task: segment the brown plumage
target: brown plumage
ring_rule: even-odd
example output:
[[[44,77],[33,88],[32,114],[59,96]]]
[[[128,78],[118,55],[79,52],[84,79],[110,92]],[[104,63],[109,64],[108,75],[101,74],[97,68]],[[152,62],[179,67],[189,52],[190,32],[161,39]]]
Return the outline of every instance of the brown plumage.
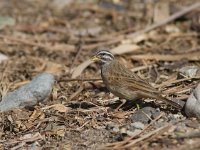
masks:
[[[151,98],[155,99],[160,100],[178,109],[182,109],[184,104],[182,103],[175,102],[171,100],[169,100],[161,96],[161,92],[156,89],[149,84],[146,80],[142,79],[137,75],[135,73],[128,69],[123,65],[119,63],[109,51],[105,50],[99,50],[96,54],[92,59],[93,61],[98,62],[100,63],[101,67],[101,76],[104,83],[110,92],[122,99],[134,100],[144,98]]]

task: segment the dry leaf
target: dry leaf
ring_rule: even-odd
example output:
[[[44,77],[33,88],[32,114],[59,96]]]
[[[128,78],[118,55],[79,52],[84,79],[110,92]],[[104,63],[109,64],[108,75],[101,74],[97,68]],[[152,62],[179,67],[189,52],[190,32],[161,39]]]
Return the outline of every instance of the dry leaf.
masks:
[[[27,142],[31,142],[39,140],[43,140],[43,136],[38,132],[34,133],[26,134],[24,136],[20,137],[20,139],[19,140]]]
[[[0,63],[3,61],[8,59],[9,58],[5,55],[0,53]]]
[[[149,34],[148,34],[144,33],[146,34],[141,34],[137,36],[133,37],[135,38],[133,39],[132,40],[133,43],[137,43],[141,42],[145,40],[147,40],[151,37],[149,37]]]
[[[62,104],[54,104],[54,105],[43,107],[42,110],[44,110],[52,108],[55,110],[59,111],[60,112],[65,112],[69,111],[70,108],[65,106]]]
[[[137,50],[141,48],[137,45],[135,44],[123,44],[119,45],[119,46],[112,49],[111,50],[112,53],[115,54],[120,54],[129,53]]]
[[[28,122],[32,122],[39,118],[41,118],[39,117],[44,115],[44,113],[40,110],[37,109],[35,110],[34,111],[31,115],[28,121]]]
[[[160,1],[162,2],[158,2],[155,4],[154,13],[154,22],[159,22],[163,20],[164,20],[170,16],[169,2],[165,1],[164,2]]]
[[[114,114],[114,117],[121,119],[124,119],[127,113],[118,112]]]
[[[52,50],[59,50],[57,51],[61,50],[62,52],[62,50],[66,51],[71,52],[75,50],[75,46],[74,45],[59,43],[60,44],[56,43],[55,45],[49,45],[47,46],[51,47]]]
[[[66,112],[70,109],[62,104],[56,104],[53,106],[53,110],[54,109],[60,112]]]
[[[59,136],[64,137],[65,135],[65,130],[59,129],[61,130],[59,130],[55,133]]]
[[[72,77],[73,78],[75,78],[79,76],[80,74],[81,76],[81,74],[84,70],[86,68],[92,63],[94,63],[90,60],[86,60],[86,61],[82,63],[77,67],[73,70]]]
[[[60,75],[64,69],[63,65],[48,61],[46,66],[45,71],[46,72],[50,73],[54,75]]]
[[[80,36],[93,35],[93,36],[97,35],[102,31],[102,27],[101,26],[98,26],[94,27],[80,29],[72,29],[71,28],[70,33],[75,36]]]
[[[153,60],[168,61],[176,61],[185,59],[193,61],[197,61],[200,60],[200,51],[195,51],[195,52],[180,54],[175,54],[171,55],[173,54],[169,55],[171,54],[166,55],[160,54],[146,54],[136,55],[132,55],[131,58],[135,60],[144,60],[142,59],[146,60],[144,59],[149,60]]]

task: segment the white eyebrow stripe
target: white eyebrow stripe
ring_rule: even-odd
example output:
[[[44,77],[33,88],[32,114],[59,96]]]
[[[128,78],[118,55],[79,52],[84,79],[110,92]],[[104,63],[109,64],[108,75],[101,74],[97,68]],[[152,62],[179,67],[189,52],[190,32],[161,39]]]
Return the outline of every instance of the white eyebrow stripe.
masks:
[[[107,51],[101,51],[97,53],[97,55],[101,54],[105,54],[110,56],[110,57],[114,58],[113,54],[111,52]]]

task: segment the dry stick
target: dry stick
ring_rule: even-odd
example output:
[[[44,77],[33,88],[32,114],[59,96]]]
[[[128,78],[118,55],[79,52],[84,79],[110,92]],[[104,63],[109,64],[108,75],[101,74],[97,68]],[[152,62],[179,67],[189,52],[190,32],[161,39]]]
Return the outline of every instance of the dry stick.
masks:
[[[171,85],[177,83],[185,81],[188,81],[193,79],[200,80],[200,77],[194,77],[192,78],[185,78],[173,81],[167,81],[162,83],[162,84],[155,86],[153,87],[158,88],[163,88]]]
[[[169,130],[169,129],[173,126],[169,124],[167,125],[166,125],[157,129],[152,131],[152,132],[146,134],[139,138],[135,140],[134,140],[128,144],[122,147],[123,148],[127,148],[139,143],[139,142],[143,141],[148,140],[148,138],[152,137],[151,138],[150,140],[156,137],[157,136],[158,136]]]
[[[4,35],[0,35],[0,38],[16,42],[31,46],[33,46],[47,49],[48,50],[52,50],[52,47],[49,45],[45,45],[40,43],[36,43],[31,41],[28,41],[24,39],[20,39],[18,36],[17,38],[11,37]],[[67,50],[69,51],[73,51],[74,50],[73,45],[71,45],[67,44],[69,45],[65,44],[68,46]]]
[[[189,6],[182,10],[178,12],[163,20],[159,22],[146,27],[144,30],[141,30],[131,34],[127,35],[128,38],[133,38],[138,35],[148,32],[154,29],[169,23],[170,22],[171,22],[176,19],[188,13],[193,10],[198,8],[199,6],[200,8],[200,2],[198,2],[194,4],[190,6]]]
[[[164,126],[154,130],[144,135],[137,139],[131,141],[130,143],[120,147],[121,146],[114,147],[110,147],[106,148],[108,147],[103,148],[104,150],[117,149],[123,149],[131,147],[135,145],[136,144],[137,144],[142,141],[146,140],[151,137],[154,136],[154,138],[157,134],[157,136],[160,135],[166,131],[173,125],[170,124],[168,124]]]
[[[181,53],[173,54],[174,55],[170,54],[165,55],[163,54],[146,54],[132,55],[131,58],[135,60],[139,60],[143,59],[147,60],[168,61],[175,61],[183,59],[185,59],[193,61],[198,61],[200,58],[200,51],[195,51],[193,52],[188,53],[183,53],[179,54]]]
[[[51,48],[48,46],[36,43],[30,41],[26,41],[19,38],[15,38],[4,35],[0,35],[0,38],[7,39],[8,40],[17,42],[22,43],[28,45],[39,47],[44,48]]]
[[[149,124],[141,131],[137,134],[138,135],[133,136],[125,141],[123,142],[125,143],[121,144],[121,146],[127,143],[135,138],[139,136],[145,131],[153,124],[164,115],[163,111],[160,115],[150,122],[150,124]]]
[[[67,101],[70,101],[76,97],[84,90],[84,86],[82,84],[77,91],[71,95]]]
[[[77,48],[77,52],[75,57],[72,63],[70,69],[70,73],[71,71],[74,66],[74,65],[78,58],[82,49],[82,41],[80,36],[79,41]]]
[[[76,79],[61,79],[57,81],[60,82],[65,82],[78,81],[99,81],[103,79],[98,78],[94,79],[96,78],[88,79],[74,78]]]
[[[109,144],[104,147],[105,148],[112,146],[113,149],[113,146],[119,146],[120,145],[121,146],[127,143],[140,135],[145,131],[153,124],[164,115],[163,111],[161,114],[152,121],[151,122],[151,123],[147,125],[144,129],[137,134],[131,137],[125,141],[118,142]]]
[[[124,36],[119,36],[117,37],[116,37],[110,40],[103,42],[92,44],[83,46],[82,48],[86,50],[90,50],[98,47],[111,45],[114,44],[118,43],[124,39]]]

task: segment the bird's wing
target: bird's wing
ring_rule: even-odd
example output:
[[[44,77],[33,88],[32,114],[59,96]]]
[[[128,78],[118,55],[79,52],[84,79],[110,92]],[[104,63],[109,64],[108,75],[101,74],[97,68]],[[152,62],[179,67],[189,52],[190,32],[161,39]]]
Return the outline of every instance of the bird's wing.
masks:
[[[128,69],[123,65],[118,62],[116,62],[113,64],[118,66],[111,66],[115,68],[118,67],[118,69],[114,70],[114,72],[110,74],[110,77],[114,79],[116,79],[112,81],[117,83],[114,84],[121,84],[121,86],[125,86],[129,89],[147,92],[156,93],[160,93],[160,92],[149,84],[146,80],[142,79],[136,74],[130,70]]]
[[[160,91],[151,86],[147,81],[142,79],[137,75],[131,71],[126,68],[122,65],[118,63],[114,63],[114,65],[109,66],[111,67],[117,68],[114,71],[113,69],[109,69],[113,71],[111,72],[110,72],[108,77],[107,77],[111,85],[116,85],[114,86],[122,88],[125,90],[131,90],[141,92],[141,95],[151,98],[154,98],[162,101],[176,108],[181,109],[183,108],[184,104],[184,102],[176,102],[165,98],[160,95]],[[118,66],[113,66],[116,65]],[[118,68],[115,67],[120,67]]]

